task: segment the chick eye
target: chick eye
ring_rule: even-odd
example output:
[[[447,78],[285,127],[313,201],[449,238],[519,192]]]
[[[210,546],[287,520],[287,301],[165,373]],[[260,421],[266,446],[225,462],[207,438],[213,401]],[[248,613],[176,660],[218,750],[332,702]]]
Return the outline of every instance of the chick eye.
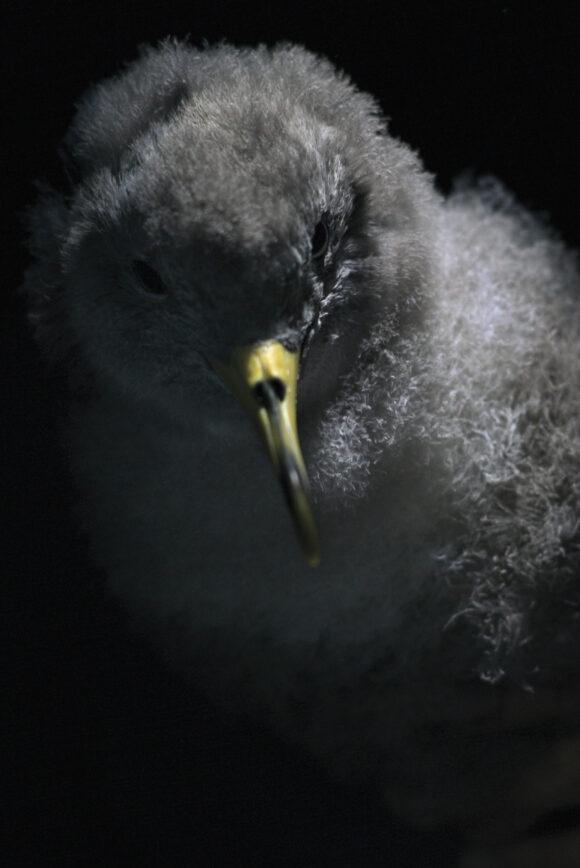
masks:
[[[321,219],[316,225],[311,240],[311,255],[312,259],[318,259],[325,255],[329,242],[329,229],[325,219]]]
[[[135,260],[132,264],[133,273],[146,290],[151,293],[157,295],[162,295],[167,293],[167,288],[158,272],[146,262],[142,260]]]

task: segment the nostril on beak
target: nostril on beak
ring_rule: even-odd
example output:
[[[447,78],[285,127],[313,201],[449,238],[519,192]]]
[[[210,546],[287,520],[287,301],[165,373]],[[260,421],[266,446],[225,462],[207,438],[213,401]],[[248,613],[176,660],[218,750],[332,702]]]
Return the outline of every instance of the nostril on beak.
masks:
[[[259,406],[267,408],[271,406],[273,401],[277,399],[280,403],[284,400],[286,393],[286,387],[282,380],[276,377],[273,377],[256,383],[252,390]]]

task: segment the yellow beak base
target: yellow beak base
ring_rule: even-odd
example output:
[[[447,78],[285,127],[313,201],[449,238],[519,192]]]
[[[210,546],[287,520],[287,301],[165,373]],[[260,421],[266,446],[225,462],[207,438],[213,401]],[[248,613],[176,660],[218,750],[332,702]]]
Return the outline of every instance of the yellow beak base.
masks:
[[[273,467],[281,483],[306,561],[313,566],[319,563],[320,558],[317,532],[309,497],[309,483],[298,439],[296,419],[296,400],[299,356],[298,352],[286,350],[278,341],[267,341],[256,345],[238,347],[233,350],[228,361],[224,362],[212,356],[208,358],[215,371],[232,392],[257,428],[264,442]]]

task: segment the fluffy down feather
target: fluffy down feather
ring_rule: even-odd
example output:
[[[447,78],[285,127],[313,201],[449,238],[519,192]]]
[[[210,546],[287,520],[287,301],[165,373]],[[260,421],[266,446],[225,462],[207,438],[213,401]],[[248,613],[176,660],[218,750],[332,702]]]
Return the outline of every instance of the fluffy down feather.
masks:
[[[470,726],[495,719],[507,693],[565,686],[577,678],[580,661],[580,451],[579,278],[576,257],[493,180],[462,185],[445,201],[408,147],[389,136],[376,104],[325,61],[295,46],[241,50],[225,45],[200,51],[175,41],[145,51],[117,77],[97,86],[83,100],[65,142],[77,180],[65,195],[47,190],[31,213],[31,243],[37,259],[25,278],[35,328],[53,363],[68,371],[73,392],[70,442],[90,537],[115,591],[159,633],[168,652],[226,702],[249,706],[330,759],[334,766],[377,774],[420,820],[457,818],[492,803],[510,775],[539,751],[538,743],[517,729],[470,738]],[[315,572],[302,565],[275,486],[247,423],[203,362],[201,353],[239,338],[243,344],[272,330],[290,339],[299,329],[305,349],[299,400],[300,431],[322,538],[323,562]],[[151,298],[138,284],[130,264],[146,257],[169,289],[165,298]],[[323,213],[335,239],[321,266],[309,258],[309,238]],[[558,725],[578,724],[575,708]]]

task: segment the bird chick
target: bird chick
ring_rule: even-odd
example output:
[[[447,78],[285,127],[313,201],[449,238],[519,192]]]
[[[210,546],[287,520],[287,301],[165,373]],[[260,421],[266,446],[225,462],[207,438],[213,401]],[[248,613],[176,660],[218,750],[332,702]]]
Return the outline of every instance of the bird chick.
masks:
[[[390,136],[377,104],[326,61],[296,46],[239,50],[228,45],[202,50],[167,40],[85,95],[65,141],[72,186],[64,194],[45,190],[30,216],[32,245],[36,260],[25,276],[32,321],[53,365],[66,372],[72,397],[68,441],[94,554],[128,608],[146,617],[168,652],[224,702],[251,708],[340,768],[380,777],[394,805],[420,822],[466,821],[493,811],[507,782],[537,754],[540,742],[505,715],[506,701],[528,709],[536,692],[562,690],[577,682],[580,661],[580,425],[577,402],[579,392],[580,280],[575,256],[493,180],[460,185],[447,200],[440,195],[414,152]],[[578,723],[577,702],[550,716],[540,744]],[[292,530],[280,487],[286,496],[303,554]]]

